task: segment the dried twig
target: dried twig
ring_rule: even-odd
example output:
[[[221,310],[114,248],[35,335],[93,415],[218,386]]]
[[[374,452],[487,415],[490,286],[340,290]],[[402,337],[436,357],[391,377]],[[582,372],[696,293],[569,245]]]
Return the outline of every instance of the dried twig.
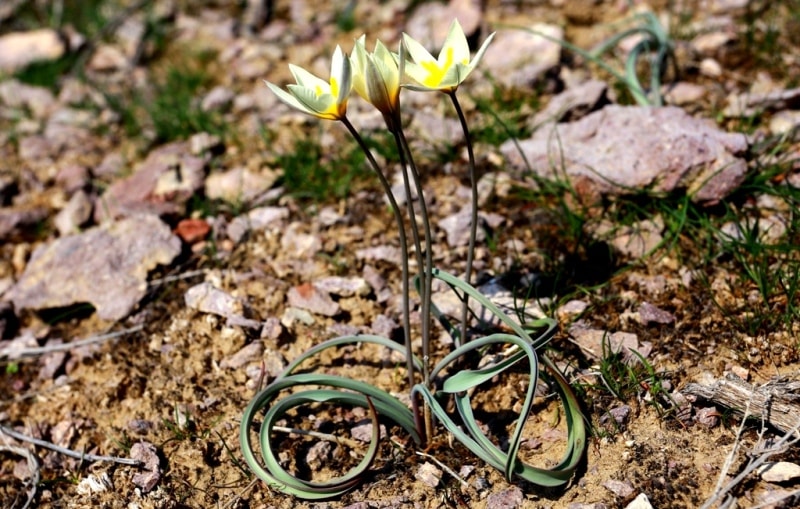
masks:
[[[731,450],[727,456],[719,475],[713,494],[700,509],[705,509],[709,507],[723,495],[723,484],[733,463],[741,443],[741,439],[749,413],[751,402],[749,398],[746,406],[743,417],[736,435],[735,441]]]
[[[781,379],[775,380],[761,386],[753,386],[731,373],[725,378],[710,385],[688,384],[682,393],[697,396],[745,415],[745,418],[751,416],[760,417],[770,425],[783,432],[787,433],[794,429],[800,420],[800,382]]]
[[[754,506],[751,506],[750,509],[762,509],[768,507],[777,507],[779,502],[790,499],[790,498],[800,496],[800,489],[798,489],[781,496],[780,498],[772,499]]]
[[[39,347],[26,348],[10,351],[0,351],[0,359],[4,359],[15,360],[27,357],[35,357],[50,353],[70,350],[84,346],[99,343],[125,335],[141,331],[145,327],[142,325],[138,325],[133,327],[116,332],[99,335],[76,341]]]
[[[169,276],[152,280],[148,282],[148,287],[153,287],[168,283],[182,280],[189,279],[207,274],[209,270],[203,269],[199,269]]]
[[[710,385],[690,384],[682,391],[686,394],[698,396],[742,414],[742,420],[733,448],[726,459],[713,494],[701,508],[705,509],[710,508],[724,496],[727,496],[720,507],[728,507],[735,500],[728,494],[732,489],[775,454],[800,440],[800,382],[791,382],[784,379],[775,380],[761,386],[753,386],[736,376],[729,373],[725,378]],[[766,423],[785,433],[777,443],[775,447],[757,452],[758,456],[750,461],[740,473],[724,486],[721,485],[732,464],[739,447],[746,420],[756,415],[762,419],[762,430],[759,435],[759,443],[764,435]]]
[[[96,462],[110,462],[132,466],[144,466],[143,462],[135,459],[109,456],[96,455],[73,450],[58,446],[53,443],[31,437],[0,424],[0,433],[4,434],[19,441],[30,443],[83,461]]]
[[[783,435],[773,446],[768,449],[760,451],[758,457],[750,460],[745,468],[725,486],[721,489],[716,490],[713,496],[707,500],[701,509],[706,509],[711,507],[719,498],[728,493],[737,485],[743,481],[747,476],[754,472],[771,457],[777,454],[784,452],[789,447],[800,441],[800,419],[793,429]],[[737,442],[734,446],[734,452],[738,446],[740,434],[742,430],[740,427],[740,433],[737,437]],[[722,480],[722,473],[720,478]]]
[[[751,385],[735,375],[729,374],[725,378],[710,385],[690,384],[682,391],[686,394],[698,396],[742,414],[742,421],[736,436],[736,441],[723,466],[713,495],[703,504],[702,509],[710,508],[724,496],[726,497],[721,506],[726,508],[736,500],[729,495],[730,491],[774,455],[779,453],[800,440],[800,382],[794,382],[783,379],[777,379],[760,386]],[[750,460],[740,473],[724,486],[722,484],[730,469],[741,444],[741,439],[747,419],[756,416],[761,417],[762,429],[758,436],[760,444],[768,424],[785,433],[771,449],[753,451],[754,459]]]
[[[257,484],[261,480],[255,477],[242,490],[237,493],[227,502],[223,505],[219,505],[220,509],[228,509],[236,503],[243,498],[243,496]]]
[[[416,451],[417,455],[427,458],[433,461],[455,479],[460,482],[461,486],[466,488],[470,485],[453,470],[444,464],[433,456],[426,453],[420,451]]]
[[[344,445],[356,450],[364,448],[364,444],[355,440],[330,434],[315,431],[279,426],[273,426],[272,430],[289,434],[290,433],[308,436]]]
[[[26,509],[31,506],[35,498],[41,480],[40,471],[40,464],[38,459],[32,451],[24,448],[11,445],[0,445],[0,452],[9,452],[26,458],[28,464],[28,468],[30,472],[30,487],[27,496],[27,500],[21,509]]]

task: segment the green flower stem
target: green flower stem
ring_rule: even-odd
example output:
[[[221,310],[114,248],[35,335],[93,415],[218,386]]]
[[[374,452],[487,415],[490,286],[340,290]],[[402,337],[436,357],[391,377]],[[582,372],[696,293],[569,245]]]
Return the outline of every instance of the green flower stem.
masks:
[[[402,294],[404,341],[406,352],[406,365],[409,387],[415,386],[413,356],[411,337],[409,301],[409,268],[407,252],[408,246],[403,219],[390,184],[381,171],[377,162],[363,139],[345,115],[341,121],[359,145],[379,179],[388,199],[398,226],[401,252],[402,282]],[[421,417],[417,398],[412,398],[412,409],[417,429],[425,441],[424,428]],[[412,219],[412,229],[414,224]]]
[[[396,134],[402,148],[401,153],[405,151],[420,203],[420,211],[423,223],[425,246],[425,264],[419,269],[422,276],[421,314],[422,328],[422,343],[423,381],[428,386],[430,382],[429,373],[430,351],[430,316],[433,272],[432,257],[432,237],[430,225],[430,220],[424,195],[421,179],[415,163],[407,140],[402,129],[397,129]],[[409,204],[412,199],[409,195]]]
[[[420,237],[419,230],[416,219],[416,212],[413,203],[409,178],[406,169],[408,166],[408,157],[401,142],[401,139],[398,133],[401,128],[390,128],[390,132],[393,134],[398,151],[405,194],[406,194],[406,203],[415,251],[415,257],[417,262],[418,270],[421,275],[424,268],[424,262]],[[388,125],[400,125],[399,119],[393,124],[386,123]]]
[[[414,207],[408,173],[409,161],[413,162],[413,157],[410,151],[401,143],[404,138],[402,131],[402,122],[400,109],[383,112],[388,130],[392,133],[398,150],[407,208],[414,246],[414,250],[419,274],[423,275],[424,265],[419,229],[416,218],[416,212]],[[433,433],[432,423],[428,407],[423,405],[423,413],[421,417],[424,422],[418,423],[421,427],[417,429],[423,437],[430,437]],[[428,384],[428,360],[424,357],[421,371],[423,376],[424,383]],[[427,334],[425,327],[425,320],[423,320],[422,332],[423,352],[426,352]],[[419,405],[419,399],[412,393],[411,398],[414,405]],[[424,297],[421,292],[423,304],[424,310]],[[403,256],[408,256],[406,251]],[[408,306],[407,300],[404,305]],[[408,279],[407,273],[404,277]]]
[[[432,276],[432,237],[428,212],[420,177],[416,167],[410,147],[403,131],[398,112],[396,116],[396,129],[390,129],[395,137],[401,164],[411,225],[414,236],[419,275],[422,282],[421,303],[422,367],[423,383],[426,387],[430,387],[430,320]],[[425,255],[423,264],[422,257],[422,251],[412,200],[406,168],[410,168],[412,176],[420,203],[420,211],[423,223],[425,243]],[[424,416],[424,436],[432,436],[433,432],[432,416],[429,408],[426,404],[423,408]],[[413,391],[411,397],[414,402],[418,401],[417,395]]]
[[[474,153],[469,130],[464,113],[457,98],[456,91],[447,92],[458,115],[465,138],[467,148],[469,163],[469,173],[471,189],[471,200],[470,233],[466,266],[465,281],[469,286],[471,283],[477,230],[478,214],[478,194],[475,161]],[[461,327],[460,337],[456,341],[457,346],[468,342],[467,329],[468,308],[469,297],[464,295],[462,306]]]

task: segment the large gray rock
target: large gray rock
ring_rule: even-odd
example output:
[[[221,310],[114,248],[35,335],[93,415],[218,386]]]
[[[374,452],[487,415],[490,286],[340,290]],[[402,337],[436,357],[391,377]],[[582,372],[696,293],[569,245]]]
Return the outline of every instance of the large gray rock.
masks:
[[[66,44],[56,31],[51,29],[41,29],[24,32],[13,32],[0,36],[0,71],[12,73],[38,61],[55,60],[63,56],[66,51]]]
[[[41,309],[63,307],[85,302],[91,303],[96,309],[99,317],[106,320],[118,320],[128,315],[147,291],[147,273],[159,264],[168,265],[181,251],[180,241],[160,219],[151,215],[139,215],[88,230],[80,234],[67,236],[36,248],[19,282],[4,296],[19,309]]]
[[[0,102],[14,109],[25,109],[29,110],[34,118],[43,118],[56,105],[56,100],[52,93],[46,88],[26,84],[13,79],[0,82]]]
[[[539,130],[529,139],[520,141],[510,140],[501,146],[501,151],[512,169],[522,172],[529,167],[537,175],[547,178],[568,178],[571,184],[582,193],[625,194],[648,190],[659,193],[685,188],[695,202],[712,202],[722,199],[741,184],[746,172],[746,161],[740,157],[749,147],[744,134],[723,132],[708,121],[694,118],[675,106],[662,108],[610,105],[575,122],[551,125]]]
[[[508,88],[530,88],[547,72],[559,64],[561,53],[561,45],[556,41],[564,39],[564,31],[560,26],[538,23],[529,27],[517,29],[508,29],[498,30],[494,39],[487,49],[480,65],[487,72],[499,83]]]
[[[149,153],[147,158],[135,168],[134,172],[128,177],[115,181],[98,200],[95,208],[94,217],[97,222],[144,213],[159,215],[173,213],[180,213],[188,199],[204,186],[206,159],[189,154],[189,145],[185,142],[175,142],[160,147]]]
[[[609,103],[607,95],[608,86],[605,82],[597,80],[590,80],[572,87],[553,97],[532,119],[528,124],[535,129],[548,122],[573,121],[583,117],[589,113]]]

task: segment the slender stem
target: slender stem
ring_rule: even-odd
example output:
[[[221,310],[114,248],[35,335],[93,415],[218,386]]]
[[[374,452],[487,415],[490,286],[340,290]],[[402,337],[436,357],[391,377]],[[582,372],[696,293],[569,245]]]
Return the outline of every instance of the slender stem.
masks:
[[[406,195],[406,206],[408,210],[408,217],[411,224],[411,233],[414,239],[414,253],[417,259],[417,271],[424,284],[427,272],[427,266],[422,257],[422,246],[419,235],[419,228],[408,176],[408,168],[412,168],[412,176],[415,172],[414,159],[406,143],[403,133],[403,125],[399,109],[390,115],[385,115],[386,125],[394,137],[394,141],[400,158],[400,165],[403,176],[403,185]],[[430,370],[429,338],[430,334],[428,330],[430,305],[426,306],[426,302],[430,303],[430,297],[426,300],[424,290],[421,295],[422,305],[420,311],[422,326],[422,377],[424,385],[429,386]],[[424,423],[424,432],[419,430],[421,435],[427,437],[433,436],[433,424],[429,407],[425,404],[422,408]],[[417,195],[422,204],[421,209],[424,224],[427,224],[427,215],[425,207],[425,198],[418,183],[420,179],[415,176]],[[430,238],[426,235],[425,242],[426,252],[430,253]],[[412,394],[412,400],[416,405],[418,402],[417,397]]]
[[[397,137],[402,146],[401,152],[405,151],[420,203],[420,212],[423,224],[425,247],[425,263],[421,269],[422,281],[421,310],[423,359],[423,380],[426,385],[430,385],[429,374],[430,348],[430,318],[432,279],[433,268],[432,263],[432,237],[430,225],[430,220],[425,199],[420,176],[412,156],[408,142],[401,128],[397,128]]]
[[[407,170],[409,166],[408,159],[404,147],[398,134],[399,130],[390,130],[394,136],[398,150],[404,187],[404,191],[406,195],[406,203],[412,234],[415,250],[415,255],[419,272],[422,278],[424,266],[420,236],[416,218],[416,212],[413,203],[413,198],[411,192],[410,183]]]
[[[378,164],[364,140],[346,117],[342,117],[341,121],[359,145],[361,149],[365,154],[372,168],[378,177],[388,199],[398,226],[401,255],[402,279],[402,294],[404,341],[404,345],[406,349],[406,365],[409,387],[413,388],[415,384],[414,375],[413,354],[411,340],[411,335],[409,301],[409,272],[407,239],[402,216],[390,184],[380,169]],[[420,413],[417,398],[412,398],[412,409],[417,429],[425,442],[426,436]]]
[[[465,116],[456,95],[456,90],[448,92],[448,94],[458,115],[465,138],[467,148],[469,163],[469,173],[471,189],[471,203],[470,232],[466,266],[465,282],[470,286],[474,260],[474,253],[477,233],[478,211],[478,195],[475,160],[473,148],[468,127]],[[467,331],[468,305],[469,298],[465,293],[462,304],[461,327],[461,332],[460,343],[464,343],[468,342]]]
[[[390,129],[395,138],[395,142],[398,148],[407,200],[408,212],[415,244],[415,250],[418,266],[418,271],[422,282],[421,303],[420,315],[421,319],[423,383],[430,388],[430,310],[432,271],[431,238],[428,213],[420,180],[410,148],[402,130],[402,126],[398,113],[393,124]],[[420,210],[423,222],[425,239],[425,257],[423,262],[422,250],[409,182],[407,170],[410,167],[420,205]],[[429,406],[423,406],[425,432],[423,436],[433,436],[433,426]],[[416,397],[412,396],[415,402]]]

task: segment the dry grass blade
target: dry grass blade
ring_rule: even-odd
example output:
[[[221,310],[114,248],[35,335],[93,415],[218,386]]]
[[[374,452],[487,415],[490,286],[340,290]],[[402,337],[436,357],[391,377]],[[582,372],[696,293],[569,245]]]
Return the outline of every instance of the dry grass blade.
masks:
[[[141,331],[145,327],[142,325],[138,325],[133,327],[119,331],[111,333],[99,335],[76,341],[39,347],[26,348],[13,350],[8,348],[0,352],[0,359],[16,360],[28,357],[35,357],[55,352],[66,351],[85,346],[100,343],[126,335]]]
[[[70,457],[84,461],[95,462],[99,461],[104,462],[111,462],[119,464],[134,466],[143,466],[142,462],[138,460],[127,458],[109,456],[105,456],[90,454],[61,447],[49,442],[31,437],[22,433],[17,432],[5,426],[0,425],[0,433],[20,441],[30,443],[37,446],[45,448]]]
[[[27,494],[27,501],[22,505],[22,509],[26,509],[31,506],[35,499],[38,487],[41,479],[40,472],[40,467],[39,460],[33,452],[21,447],[11,446],[13,445],[0,445],[0,452],[9,452],[26,458],[28,468],[30,472],[30,487]]]

